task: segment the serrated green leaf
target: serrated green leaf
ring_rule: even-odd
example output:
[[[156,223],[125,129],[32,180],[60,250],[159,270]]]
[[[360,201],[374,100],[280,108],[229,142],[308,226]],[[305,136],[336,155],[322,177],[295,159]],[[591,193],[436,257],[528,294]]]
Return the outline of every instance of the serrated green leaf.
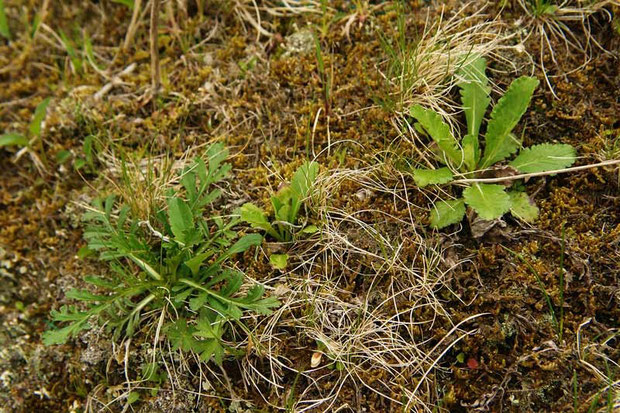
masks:
[[[66,343],[70,338],[74,336],[80,331],[89,328],[89,325],[86,323],[72,323],[62,328],[53,330],[49,330],[45,331],[42,335],[42,340],[45,346],[58,345]]]
[[[187,320],[180,318],[174,322],[167,325],[165,332],[172,345],[173,350],[181,349],[183,351],[190,351],[194,349],[196,344],[196,341],[193,336],[195,329],[187,324]]]
[[[512,154],[517,150],[519,143],[511,136],[511,132],[517,124],[525,112],[530,102],[534,91],[539,83],[538,79],[531,77],[522,76],[512,82],[508,89],[492,110],[491,119],[489,120],[485,137],[485,149],[483,158],[480,167],[484,169],[504,159]]]
[[[262,209],[251,203],[245,203],[240,209],[241,219],[249,224],[254,228],[263,230],[273,237],[279,240],[279,235],[272,226],[269,222],[264,211]]]
[[[462,103],[466,118],[467,124],[467,135],[471,135],[473,139],[477,139],[482,120],[490,102],[488,80],[486,73],[486,60],[483,58],[477,58],[461,70],[461,74],[463,81],[459,84]]]
[[[459,222],[462,220],[465,214],[465,207],[463,199],[459,199],[455,200],[438,201],[431,210],[430,219],[430,226],[436,229],[440,229]]]
[[[32,136],[39,136],[41,132],[42,123],[46,115],[46,111],[47,107],[50,102],[51,98],[48,97],[38,104],[36,108],[34,113],[33,118],[29,126],[29,131]]]
[[[428,185],[435,184],[442,184],[447,183],[453,180],[453,175],[449,168],[445,167],[444,168],[434,169],[415,169],[412,171],[414,180],[416,184],[420,187],[424,187]]]
[[[289,254],[272,254],[269,258],[271,265],[275,268],[280,270],[284,270],[286,268],[289,256],[287,255]]]
[[[114,289],[117,285],[117,283],[106,280],[100,277],[90,275],[84,277],[84,281],[88,283],[102,288],[109,289]]]
[[[171,230],[176,240],[184,244],[186,243],[189,232],[194,229],[193,215],[188,205],[181,199],[177,197],[171,197],[168,201],[168,214]]]
[[[29,142],[27,138],[21,134],[15,133],[8,133],[6,134],[0,135],[0,147],[7,146],[28,146]]]
[[[199,294],[195,297],[191,299],[190,298],[189,304],[190,308],[192,311],[196,311],[200,309],[207,301],[209,296],[208,294],[203,292]]]
[[[509,193],[511,204],[510,212],[514,216],[526,222],[530,223],[536,220],[540,211],[536,205],[525,192],[519,192],[511,191]]]
[[[239,290],[243,283],[244,274],[239,271],[226,271],[228,280],[224,288],[221,289],[219,293],[223,296],[228,297],[233,295]]]
[[[462,161],[462,154],[458,144],[451,132],[447,123],[445,123],[440,115],[431,109],[425,109],[419,104],[410,108],[410,113],[422,126],[445,155],[447,159],[451,160],[456,166],[460,165]],[[446,159],[441,160],[446,164]]]
[[[473,186],[466,188],[463,192],[464,201],[475,210],[482,219],[491,220],[499,218],[504,214],[509,211],[511,205],[509,196],[504,190],[503,185],[479,184],[474,184]]]
[[[509,164],[521,172],[526,173],[533,173],[564,169],[572,165],[576,159],[576,151],[571,145],[565,144],[550,144],[546,143],[533,146],[522,150],[519,155]]]
[[[67,298],[76,300],[81,301],[105,301],[110,299],[112,297],[108,296],[96,295],[87,290],[70,289],[66,294]]]

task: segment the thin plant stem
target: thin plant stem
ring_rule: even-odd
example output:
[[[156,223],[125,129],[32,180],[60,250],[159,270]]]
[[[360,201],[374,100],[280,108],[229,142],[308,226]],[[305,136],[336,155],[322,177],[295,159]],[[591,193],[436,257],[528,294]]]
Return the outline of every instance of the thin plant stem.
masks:
[[[607,160],[599,163],[580,166],[556,170],[541,172],[521,174],[512,176],[492,178],[475,178],[454,180],[450,183],[454,184],[477,183],[495,183],[515,180],[540,176],[554,175],[556,174],[580,171],[598,167],[615,165],[620,164],[620,160]]]
[[[157,97],[161,85],[159,56],[158,43],[158,30],[159,16],[160,0],[151,0],[150,29],[150,43],[151,65],[152,96],[153,107],[156,108],[157,104]]]

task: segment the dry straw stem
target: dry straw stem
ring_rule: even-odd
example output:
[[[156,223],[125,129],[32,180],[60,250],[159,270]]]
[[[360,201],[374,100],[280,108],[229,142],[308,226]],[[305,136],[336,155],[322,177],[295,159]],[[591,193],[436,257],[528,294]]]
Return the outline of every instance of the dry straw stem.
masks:
[[[161,86],[160,67],[159,57],[158,38],[159,13],[160,5],[160,0],[151,0],[150,23],[150,43],[151,65],[152,100],[154,108],[156,108],[157,102],[157,97]]]
[[[99,161],[104,165],[103,176],[115,189],[116,193],[129,205],[133,214],[146,222],[150,218],[166,205],[166,191],[172,188],[180,191],[180,172],[190,165],[196,157],[201,157],[206,161],[203,150],[209,145],[205,143],[188,149],[175,160],[168,154],[154,156],[138,159],[134,158],[126,159],[118,154],[112,145],[98,154]]]
[[[451,184],[480,183],[494,183],[510,181],[535,177],[553,175],[563,173],[575,172],[599,167],[610,166],[620,164],[620,160],[609,160],[593,164],[579,166],[562,169],[541,172],[521,174],[510,176],[494,178],[478,178],[460,179],[451,181]]]
[[[620,334],[620,329],[611,329],[602,334],[598,333],[595,337],[600,337],[602,340],[584,344],[584,330],[592,323],[592,318],[588,318],[581,323],[577,330],[576,352],[579,362],[596,377],[599,382],[603,387],[586,401],[585,405],[590,405],[594,398],[599,397],[604,400],[606,398],[600,396],[605,393],[611,393],[612,406],[612,411],[616,411],[620,406],[620,380],[614,379],[612,371],[620,369],[619,359],[617,357],[618,349],[613,344]]]
[[[400,61],[387,60],[380,64],[381,74],[390,84],[398,101],[397,112],[407,117],[409,108],[416,103],[431,108],[447,117],[452,113],[458,111],[459,107],[451,99],[451,92],[458,81],[456,75],[460,68],[479,57],[487,57],[510,65],[511,63],[502,57],[502,52],[515,47],[505,45],[512,36],[505,33],[504,26],[498,19],[488,20],[488,16],[484,14],[484,8],[472,13],[467,13],[473,4],[468,3],[453,16],[446,20],[442,11],[438,20],[430,21],[430,13],[427,18],[423,32],[418,39],[406,39],[407,43],[405,50],[396,50]],[[393,67],[400,68],[396,73]],[[403,46],[395,46],[399,49]]]
[[[607,52],[596,40],[591,34],[591,29],[589,17],[598,13],[603,13],[610,22],[613,18],[608,8],[612,6],[620,6],[620,0],[610,0],[587,2],[565,0],[559,4],[547,5],[543,7],[554,7],[547,12],[534,10],[531,2],[524,0],[517,1],[526,14],[526,21],[517,20],[516,25],[526,33],[523,43],[531,37],[538,38],[539,46],[539,62],[545,78],[546,83],[553,95],[557,98],[550,79],[554,76],[548,74],[545,65],[545,57],[548,52],[554,66],[559,67],[554,48],[554,43],[563,43],[565,53],[570,56],[574,51],[583,55],[584,62],[572,71],[560,73],[564,75],[579,70],[590,62],[593,45],[603,52]],[[585,39],[581,40],[574,30],[567,25],[574,23],[580,24]]]
[[[142,0],[134,0],[134,6],[131,19],[124,41],[122,49],[125,51],[128,51],[130,47],[134,37],[139,24],[140,18],[141,13],[146,11],[142,9]]]
[[[292,394],[292,408],[298,412],[314,410],[334,411],[341,391],[346,387],[363,388],[397,404],[432,411],[432,373],[441,357],[462,337],[473,332],[464,330],[469,322],[480,315],[474,315],[458,323],[451,323],[450,316],[437,295],[438,291],[449,288],[446,282],[453,267],[443,260],[444,247],[415,233],[412,214],[405,220],[378,210],[348,211],[332,207],[329,200],[342,195],[342,185],[353,181],[363,188],[360,194],[369,192],[406,201],[380,178],[383,167],[368,167],[355,170],[332,170],[319,176],[311,206],[321,223],[321,235],[308,242],[305,249],[297,252],[295,259],[300,263],[286,274],[286,285],[276,286],[275,291],[284,304],[271,315],[260,320],[253,330],[253,345],[257,354],[268,361],[268,368],[263,367],[260,357],[249,355],[243,361],[245,382],[261,393],[265,381],[283,400]],[[308,367],[312,352],[322,353],[322,363],[316,367],[299,368],[298,361],[290,360],[285,350],[292,329],[302,342],[312,343],[303,349],[308,352]],[[424,342],[440,319],[452,324],[453,328],[441,341],[431,348]],[[355,294],[339,286],[345,285],[344,274],[364,278],[366,289]],[[309,384],[306,388],[291,389],[286,386],[287,372],[302,376]],[[403,380],[414,389],[414,380],[419,380],[419,387],[405,394],[405,401],[393,396],[400,392]],[[402,258],[403,249],[415,250],[416,264]],[[376,220],[368,221],[367,215],[376,215]],[[264,395],[265,402],[270,402],[268,395]]]
[[[270,30],[263,22],[261,13],[266,13],[272,16],[278,17],[306,13],[318,13],[320,10],[320,2],[313,0],[304,0],[300,1],[288,0],[268,0],[256,2],[258,0],[234,0],[233,10],[237,16],[242,22],[246,22],[256,30],[256,40],[259,41],[261,36],[270,37],[274,34]]]

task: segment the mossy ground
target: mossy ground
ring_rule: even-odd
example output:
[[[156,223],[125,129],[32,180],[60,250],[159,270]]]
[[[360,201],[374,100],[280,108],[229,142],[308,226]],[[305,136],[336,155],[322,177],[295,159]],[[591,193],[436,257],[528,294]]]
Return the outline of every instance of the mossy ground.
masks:
[[[0,410],[28,412],[85,411],[89,397],[109,401],[120,394],[125,377],[123,360],[112,357],[112,344],[105,335],[90,333],[64,346],[44,347],[39,336],[49,325],[49,311],[65,302],[64,293],[89,273],[104,271],[95,260],[77,258],[82,242],[78,203],[115,190],[103,176],[115,176],[99,156],[77,171],[78,159],[86,158],[82,143],[90,135],[96,155],[108,152],[133,158],[167,154],[175,160],[191,147],[222,140],[230,149],[234,175],[225,189],[233,206],[249,200],[266,205],[269,188],[274,191],[306,158],[317,155],[323,170],[350,169],[393,164],[395,156],[413,153],[393,125],[394,114],[381,101],[391,92],[377,69],[384,58],[377,33],[395,34],[396,13],[384,5],[346,20],[356,12],[347,2],[333,2],[341,20],[331,21],[321,41],[326,76],[332,79],[329,104],[325,99],[313,43],[307,51],[287,51],[287,37],[304,30],[320,30],[325,22],[320,12],[284,17],[264,17],[274,36],[257,38],[256,29],[239,18],[229,2],[209,2],[202,17],[190,2],[187,20],[177,20],[178,31],[162,16],[160,46],[163,90],[155,105],[151,102],[147,20],[139,26],[130,50],[119,52],[132,12],[120,3],[80,1],[52,2],[33,42],[24,32],[40,10],[39,2],[4,1],[15,40],[0,40],[0,130],[25,130],[36,105],[47,96],[53,97],[41,142],[34,149],[45,164],[45,171],[36,170],[28,153],[14,162],[15,150],[0,148],[0,322]],[[360,183],[347,179],[329,201],[334,207],[348,212],[363,211],[358,218],[395,237],[412,238],[420,232],[445,250],[440,269],[448,269],[447,286],[438,292],[453,323],[483,313],[467,326],[478,331],[466,336],[444,355],[433,372],[428,400],[448,411],[502,410],[509,411],[563,411],[605,408],[613,392],[598,393],[608,385],[590,366],[617,380],[620,371],[611,361],[619,361],[620,271],[619,173],[611,168],[534,179],[526,185],[541,209],[540,220],[530,227],[508,218],[507,225],[476,241],[466,228],[452,235],[424,230],[429,199],[408,180],[404,184],[381,170],[377,173],[414,203],[415,227],[401,227],[411,214],[402,199],[386,192],[366,191]],[[545,65],[553,74],[571,73],[552,78],[557,98],[541,86],[519,127],[526,146],[549,141],[574,144],[583,163],[619,157],[620,107],[619,35],[601,17],[593,17],[592,33],[606,51],[594,47],[591,62],[579,67],[579,58],[560,53]],[[238,401],[231,405],[227,383],[218,380],[201,400],[163,385],[159,395],[146,394],[130,408],[139,411],[219,411],[272,411],[273,407],[241,379],[240,363],[232,360],[224,365]],[[391,274],[377,279],[363,275],[378,267],[369,257],[348,268],[337,268],[339,294],[347,300],[387,287]],[[399,404],[347,381],[330,410],[345,406],[351,411],[400,411]],[[558,311],[562,225],[565,232],[563,333],[560,341],[535,275],[502,245],[520,253],[537,271]],[[49,28],[80,41],[84,29],[92,39],[97,64],[106,68],[107,79],[85,61],[79,73]],[[277,352],[296,368],[307,368],[317,343],[287,325]],[[442,9],[433,2],[410,2],[407,17],[409,35],[423,30],[425,19],[439,19]],[[287,407],[284,397],[311,385],[288,371],[283,389],[276,393],[264,382],[260,387],[272,405]],[[247,255],[238,262],[251,277],[260,281],[277,277],[264,255]],[[438,317],[431,329],[412,333],[432,348],[453,326],[447,317]],[[395,400],[402,400],[402,389],[417,382],[412,372],[404,372],[399,384],[381,390]],[[404,244],[399,258],[413,267],[421,263],[416,246]],[[337,382],[341,372],[327,367],[315,375],[326,376],[325,389]],[[523,15],[517,6],[504,11],[503,18],[512,25]],[[369,368],[366,383],[380,383],[385,372]],[[504,73],[492,79],[504,88],[518,73]],[[115,84],[100,100],[93,98],[109,81]],[[538,57],[538,42],[526,42],[527,52]],[[132,64],[137,66],[118,81],[111,79]],[[461,5],[450,1],[443,12],[449,15]],[[184,377],[186,387],[197,387],[196,377]],[[109,405],[112,411],[122,411],[123,401]],[[425,320],[431,315],[421,309],[416,315]],[[247,350],[261,367],[260,354]],[[552,45],[560,49],[565,45],[557,38]],[[139,358],[140,344],[131,353]],[[71,152],[61,163],[62,151]]]

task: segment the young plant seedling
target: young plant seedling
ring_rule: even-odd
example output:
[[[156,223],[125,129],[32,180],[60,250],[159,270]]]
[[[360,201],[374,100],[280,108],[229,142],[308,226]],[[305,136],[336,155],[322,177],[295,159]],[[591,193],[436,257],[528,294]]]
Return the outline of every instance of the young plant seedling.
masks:
[[[240,324],[243,313],[269,314],[280,303],[273,297],[263,298],[264,287],[257,284],[240,294],[244,273],[226,267],[227,261],[233,256],[261,243],[263,238],[258,234],[251,234],[240,237],[233,229],[240,219],[227,222],[216,216],[207,221],[203,217],[204,209],[221,195],[220,191],[211,187],[228,175],[230,165],[223,162],[229,153],[220,145],[212,145],[207,152],[208,165],[201,158],[182,172],[181,179],[184,194],[170,190],[166,208],[158,212],[154,220],[157,230],[148,223],[131,219],[129,206],[121,206],[115,214],[115,200],[112,195],[104,201],[96,200],[94,206],[83,218],[89,223],[84,234],[89,249],[99,252],[101,260],[109,262],[110,274],[104,277],[87,276],[85,281],[106,292],[97,295],[87,290],[70,290],[66,297],[86,303],[84,310],[74,306],[64,306],[58,311],[51,311],[54,322],[67,323],[64,327],[45,332],[43,338],[46,344],[61,344],[84,329],[90,328],[91,319],[95,318],[113,332],[115,338],[131,335],[148,322],[159,323],[159,314],[167,320],[162,330],[174,349],[195,352],[204,361],[213,360],[220,365],[226,353],[233,353],[227,333],[231,322]]]
[[[242,220],[248,223],[254,228],[264,230],[268,236],[280,242],[291,242],[299,235],[316,233],[319,229],[314,225],[298,225],[298,216],[302,204],[310,195],[319,170],[319,165],[315,162],[306,162],[294,173],[290,185],[279,190],[275,195],[270,197],[274,212],[274,219],[270,222],[264,210],[251,203],[244,204],[240,210]],[[276,268],[283,269],[287,266],[288,254],[271,254],[270,259],[271,264]]]
[[[411,107],[410,114],[417,120],[416,129],[429,135],[436,145],[436,160],[447,166],[436,169],[413,169],[415,183],[420,186],[448,184],[458,178],[477,178],[483,173],[499,176],[506,171],[511,175],[556,171],[569,167],[575,160],[575,149],[569,144],[541,144],[522,149],[516,157],[505,166],[497,165],[521,149],[521,143],[512,131],[524,114],[539,83],[538,79],[523,76],[513,81],[506,92],[495,105],[487,122],[484,138],[484,149],[481,149],[479,136],[482,122],[490,101],[485,59],[479,57],[463,69],[461,74],[463,81],[459,84],[462,103],[467,125],[467,133],[459,142],[438,113],[418,105]],[[466,211],[466,206],[471,207],[483,220],[494,220],[509,212],[524,221],[531,222],[537,218],[539,210],[520,186],[514,185],[507,192],[504,185],[475,182],[477,179],[462,179],[460,183],[466,185],[461,198],[436,202],[431,212],[430,223],[432,228],[442,228],[461,221]]]
[[[0,147],[7,146],[13,146],[28,147],[32,144],[34,140],[40,137],[42,128],[42,125],[46,115],[46,109],[50,102],[50,98],[48,97],[39,103],[36,108],[31,121],[29,125],[28,130],[25,134],[19,133],[7,133],[0,135]]]

